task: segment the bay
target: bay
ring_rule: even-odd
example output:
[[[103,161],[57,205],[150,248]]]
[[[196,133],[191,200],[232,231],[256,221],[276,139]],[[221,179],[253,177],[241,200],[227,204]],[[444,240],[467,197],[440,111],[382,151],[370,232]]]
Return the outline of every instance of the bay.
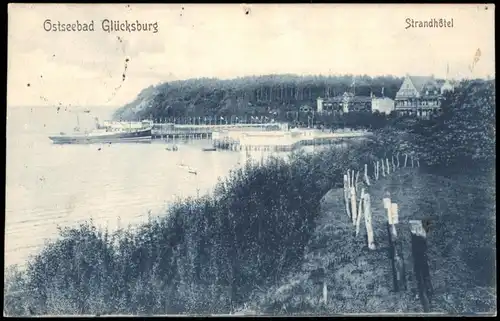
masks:
[[[226,177],[231,170],[244,163],[246,156],[241,152],[228,151],[202,152],[202,147],[210,145],[210,141],[194,141],[180,145],[178,152],[167,152],[165,143],[157,141],[150,144],[74,145],[53,145],[48,136],[63,131],[71,131],[78,121],[82,129],[95,126],[95,116],[102,120],[109,119],[112,109],[96,106],[88,114],[79,112],[82,108],[24,107],[8,107],[7,112],[6,206],[5,211],[5,266],[13,264],[23,265],[30,256],[38,253],[46,240],[54,240],[57,236],[57,227],[73,226],[90,219],[97,225],[113,231],[119,226],[135,225],[147,221],[149,212],[152,216],[165,214],[168,205],[180,198],[211,192],[219,178]],[[264,152],[252,152],[251,157],[257,160],[270,154]],[[197,175],[190,174],[180,163],[197,170]]]

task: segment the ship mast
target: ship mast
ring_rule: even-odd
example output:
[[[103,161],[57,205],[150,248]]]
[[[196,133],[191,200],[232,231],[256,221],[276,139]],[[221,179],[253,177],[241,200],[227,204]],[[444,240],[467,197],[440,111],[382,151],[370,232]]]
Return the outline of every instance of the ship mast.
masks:
[[[355,76],[353,74],[352,88],[353,86],[353,96],[355,96],[356,82]]]
[[[77,124],[76,128],[75,126],[75,131],[78,131],[76,132],[80,131],[80,124],[78,112],[76,112]]]

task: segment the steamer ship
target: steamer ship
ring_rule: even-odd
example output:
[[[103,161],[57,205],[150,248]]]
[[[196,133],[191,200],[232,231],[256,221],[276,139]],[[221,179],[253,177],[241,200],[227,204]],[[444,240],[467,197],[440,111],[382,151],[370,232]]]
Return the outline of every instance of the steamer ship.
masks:
[[[75,127],[74,133],[68,134],[62,132],[58,135],[49,136],[49,139],[55,144],[79,144],[112,143],[137,143],[139,142],[150,143],[152,138],[152,129],[153,125],[151,121],[147,120],[140,122],[105,122],[101,126],[96,119],[97,122],[95,130],[81,132],[79,126]]]

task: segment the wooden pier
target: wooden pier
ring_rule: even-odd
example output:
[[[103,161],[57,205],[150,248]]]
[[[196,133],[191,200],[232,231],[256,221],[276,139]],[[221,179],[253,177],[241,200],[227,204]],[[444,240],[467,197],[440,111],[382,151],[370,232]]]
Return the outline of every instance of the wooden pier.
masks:
[[[287,124],[275,123],[267,123],[207,124],[184,124],[162,123],[153,123],[152,138],[160,140],[193,140],[210,139],[214,148],[219,149],[237,151],[270,151],[281,152],[292,151],[303,146],[323,145],[332,144],[341,144],[351,140],[363,139],[372,133],[360,131],[338,132],[330,133],[307,129],[303,130],[295,130],[289,131]]]
[[[253,141],[241,140],[236,137],[232,137],[226,136],[213,139],[213,144],[215,148],[236,151],[261,151],[284,152],[289,152],[304,146],[328,145],[341,144],[350,141],[364,139],[372,133],[366,132],[340,133],[325,134],[315,137],[298,137],[291,140],[285,137],[285,134],[277,139],[267,138],[263,135],[261,140],[252,142]]]
[[[263,131],[280,129],[283,125],[275,123],[255,124],[228,124],[206,125],[167,124],[163,123],[154,123],[152,131],[152,139],[175,139],[173,138],[181,139],[212,139],[212,132],[231,131],[238,131],[259,130]]]

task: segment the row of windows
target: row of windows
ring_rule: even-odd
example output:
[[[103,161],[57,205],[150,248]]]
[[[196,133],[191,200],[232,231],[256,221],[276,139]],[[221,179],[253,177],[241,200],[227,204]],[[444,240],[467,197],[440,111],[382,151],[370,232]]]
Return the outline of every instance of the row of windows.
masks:
[[[403,111],[398,111],[398,114],[401,115],[416,116],[426,118],[430,117],[430,116],[439,114],[441,111],[441,109],[440,108],[429,111],[410,111],[407,110]]]
[[[401,101],[396,101],[396,106],[401,107],[421,106],[428,106],[432,107],[439,106],[439,101],[435,100],[418,100],[414,101],[408,100],[403,100]]]
[[[417,93],[415,89],[410,87],[410,85],[406,85],[406,88],[401,88],[398,93],[398,95],[403,96],[415,96]],[[425,95],[432,95],[432,94],[436,95],[439,93],[437,89],[432,89],[434,90],[427,90],[425,91]]]

